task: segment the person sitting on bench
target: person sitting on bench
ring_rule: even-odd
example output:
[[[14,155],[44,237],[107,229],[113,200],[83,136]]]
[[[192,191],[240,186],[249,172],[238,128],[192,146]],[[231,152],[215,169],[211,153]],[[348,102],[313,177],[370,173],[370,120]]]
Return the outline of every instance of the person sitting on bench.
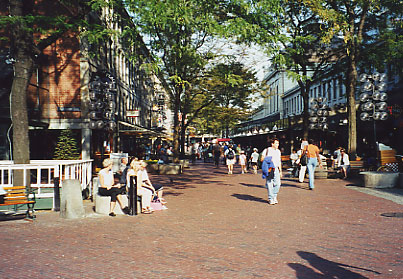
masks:
[[[337,166],[340,170],[343,176],[343,179],[347,178],[348,172],[349,174],[350,166],[349,157],[347,153],[346,153],[344,149],[341,149],[340,151],[340,155],[337,159]]]
[[[166,203],[165,199],[163,197],[163,186],[159,184],[157,184],[153,185],[150,180],[146,169],[147,165],[147,163],[143,161],[141,161],[140,166],[141,166],[140,169],[139,173],[140,173],[142,180],[142,187],[147,188],[145,189],[150,189],[156,197],[161,203],[163,205],[167,204]]]
[[[104,168],[98,173],[99,179],[99,185],[98,189],[99,195],[104,196],[110,196],[111,198],[110,207],[110,211],[109,216],[115,217],[116,215],[114,211],[116,205],[116,201],[118,201],[121,207],[123,212],[127,214],[129,210],[128,207],[123,207],[123,204],[121,198],[122,191],[124,191],[124,187],[120,187],[120,184],[114,185],[114,176],[112,171],[113,161],[107,157],[102,163]]]
[[[142,169],[140,161],[132,160],[129,171],[127,173],[127,181],[129,185],[130,183],[130,177],[133,176],[135,177],[137,186],[137,195],[141,197],[141,207],[142,205],[141,213],[146,214],[151,214],[153,211],[151,207],[151,202],[153,194],[154,192],[155,194],[155,189],[146,188],[142,182],[143,181],[141,169]],[[134,185],[130,185],[131,188]]]

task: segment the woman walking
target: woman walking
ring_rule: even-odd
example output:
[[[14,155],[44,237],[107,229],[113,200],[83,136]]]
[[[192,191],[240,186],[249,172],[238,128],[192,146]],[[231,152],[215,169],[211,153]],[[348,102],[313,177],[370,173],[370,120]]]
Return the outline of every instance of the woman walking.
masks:
[[[309,138],[308,143],[308,145],[304,147],[303,155],[306,154],[308,158],[307,169],[308,169],[309,179],[309,189],[312,190],[315,188],[314,185],[314,173],[317,166],[322,167],[320,158],[319,153],[319,148],[315,145],[313,140]]]

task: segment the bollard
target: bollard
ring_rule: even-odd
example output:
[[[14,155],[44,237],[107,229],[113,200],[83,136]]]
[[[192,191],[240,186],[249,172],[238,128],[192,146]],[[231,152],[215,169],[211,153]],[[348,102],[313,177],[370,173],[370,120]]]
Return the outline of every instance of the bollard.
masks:
[[[59,177],[55,177],[54,180],[54,211],[60,211],[60,186],[59,188],[60,183],[60,179]]]
[[[129,206],[130,212],[129,210],[129,215],[137,215],[138,210],[137,209],[137,177],[135,176],[130,176],[130,180],[129,197]]]

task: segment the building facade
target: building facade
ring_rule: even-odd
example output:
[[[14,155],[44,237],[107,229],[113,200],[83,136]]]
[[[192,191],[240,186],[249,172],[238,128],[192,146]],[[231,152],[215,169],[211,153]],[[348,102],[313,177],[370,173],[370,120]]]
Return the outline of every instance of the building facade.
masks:
[[[81,159],[88,159],[111,152],[123,152],[139,156],[143,144],[164,135],[162,131],[170,129],[169,119],[170,114],[166,103],[165,90],[157,76],[146,71],[143,64],[152,63],[151,58],[142,40],[141,36],[137,36],[135,46],[129,46],[118,36],[112,36],[99,45],[91,44],[73,32],[67,32],[43,51],[41,58],[36,61],[38,66],[33,74],[28,90],[28,110],[31,159],[51,159],[61,130],[67,129],[72,130],[81,150]],[[0,76],[1,83],[0,94],[0,159],[7,160],[12,159],[12,148],[11,136],[12,130],[10,112],[10,91],[13,77],[12,56],[8,46],[5,42],[0,49],[0,67],[4,70]],[[131,19],[124,9],[118,11],[105,8],[100,13],[90,12],[87,16],[87,22],[101,24],[119,35]],[[44,0],[36,2],[34,10],[37,14],[50,15],[71,13],[55,1]],[[5,9],[0,13],[7,14]]]

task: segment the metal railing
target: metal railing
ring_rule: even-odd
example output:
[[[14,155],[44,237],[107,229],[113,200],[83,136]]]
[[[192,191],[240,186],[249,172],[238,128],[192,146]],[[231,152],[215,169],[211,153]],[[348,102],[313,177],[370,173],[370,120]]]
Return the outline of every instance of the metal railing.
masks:
[[[82,190],[88,189],[90,195],[92,192],[92,164],[93,160],[31,160],[29,164],[14,164],[13,161],[0,161],[0,185],[5,187],[9,186],[13,186],[13,182],[14,172],[18,171],[22,171],[23,175],[23,185],[18,186],[27,186],[28,182],[28,174],[30,179],[30,186],[35,192],[37,198],[53,198],[55,183],[61,182],[60,187],[63,185],[63,180],[68,179],[77,179],[80,181]],[[55,207],[55,203],[53,203],[53,208]]]

